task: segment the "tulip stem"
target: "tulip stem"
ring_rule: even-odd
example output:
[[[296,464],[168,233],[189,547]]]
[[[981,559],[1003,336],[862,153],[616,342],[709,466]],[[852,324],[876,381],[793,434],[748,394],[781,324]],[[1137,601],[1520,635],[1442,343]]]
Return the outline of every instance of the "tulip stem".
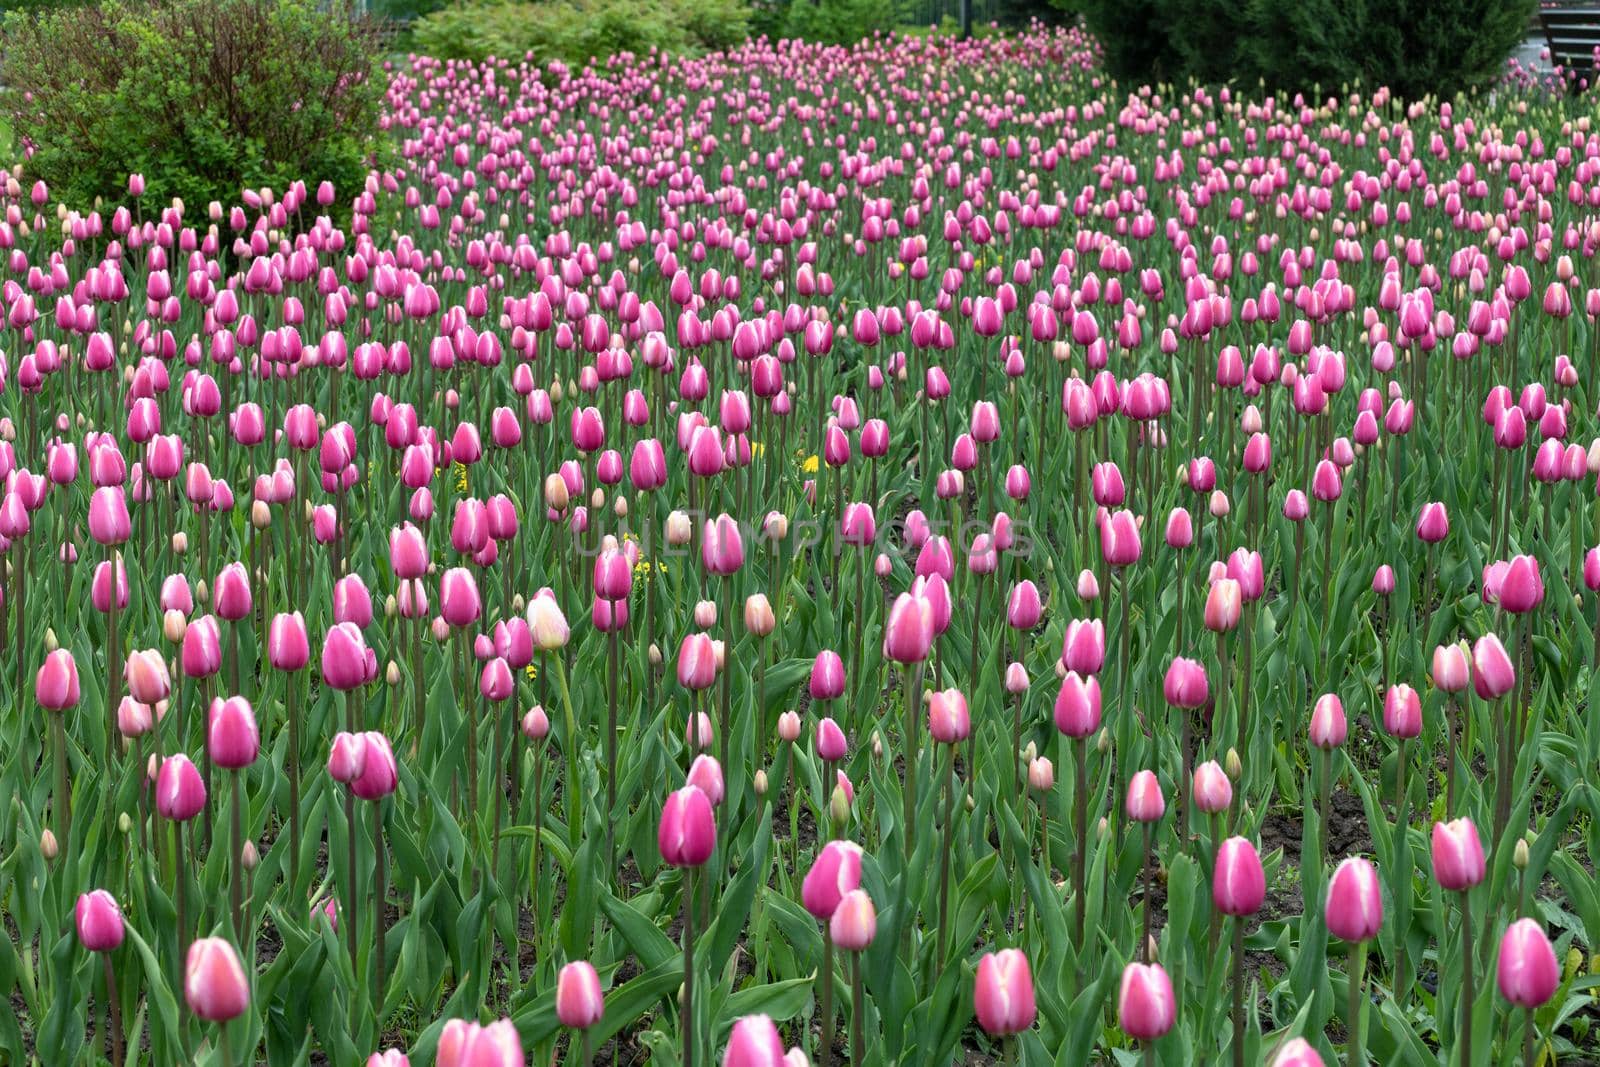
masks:
[[[69,855],[70,805],[70,788],[68,780],[66,737],[62,712],[54,711],[49,714],[53,763],[55,770],[55,786],[52,813],[59,855]]]
[[[112,1051],[112,1062],[113,1066],[123,1064],[123,1033],[120,1006],[110,952],[101,952],[109,1019],[109,1041]]]
[[[220,1067],[231,1067],[234,1063],[228,1029],[229,1023],[225,1021],[219,1024]]]
[[[302,816],[300,808],[300,784],[299,763],[300,751],[299,714],[296,706],[299,686],[297,674],[285,674],[287,691],[286,710],[288,730],[288,746],[287,769],[289,780],[290,814],[291,827],[290,838],[290,883],[292,888],[299,885],[299,858],[303,831]]]
[[[564,663],[559,652],[548,659],[553,663],[563,705],[564,727],[563,746],[565,750],[568,773],[568,779],[564,787],[568,804],[568,836],[574,850],[578,845],[581,827],[581,817],[579,813],[580,799],[576,726]]]
[[[684,973],[682,1005],[683,1041],[683,1067],[693,1067],[695,1059],[693,990],[694,968],[693,956],[694,940],[694,906],[695,868],[689,866],[685,869],[685,884],[682,901],[683,917]]]
[[[1320,827],[1319,842],[1321,853],[1319,860],[1325,864],[1331,850],[1330,843],[1331,799],[1333,770],[1331,751],[1323,749],[1319,751],[1319,785],[1319,803],[1318,807]]]
[[[1154,963],[1153,954],[1150,946],[1151,916],[1151,900],[1153,891],[1152,834],[1152,823],[1144,822],[1143,827],[1144,862],[1143,867],[1143,890],[1141,903],[1143,935],[1141,945],[1147,963]]]
[[[1347,1022],[1349,1037],[1347,1067],[1365,1067],[1366,1061],[1361,1022],[1365,1005],[1363,992],[1368,943],[1364,940],[1356,943],[1354,961],[1349,976],[1349,1016]]]
[[[545,744],[541,742],[535,746],[534,757],[533,782],[534,831],[531,850],[530,870],[530,906],[534,943],[534,964],[536,969],[540,951],[540,938],[541,920],[539,910],[539,899],[541,868],[541,844],[544,803],[542,786]]]
[[[345,799],[346,832],[347,842],[347,865],[346,900],[347,914],[344,918],[346,923],[348,950],[353,971],[357,970],[359,911],[357,893],[357,830],[354,794],[347,785]]]
[[[384,800],[380,798],[373,802],[373,842],[375,858],[374,920],[375,924],[374,947],[376,956],[372,998],[375,1017],[381,1022],[385,996],[386,973],[385,910],[387,891],[387,862],[383,830],[384,822]]]
[[[1470,910],[1470,888],[1461,891],[1461,916],[1460,921],[1461,945],[1462,987],[1460,1010],[1460,1039],[1462,1054],[1459,1062],[1461,1067],[1472,1067],[1472,1026],[1474,991],[1474,951]]]
[[[1535,1067],[1536,1063],[1535,1056],[1536,1028],[1532,1007],[1527,1007],[1524,1012],[1523,1059],[1524,1067]]]
[[[945,805],[945,814],[943,831],[944,839],[940,857],[939,916],[936,960],[941,967],[945,958],[947,939],[948,891],[949,887],[950,855],[953,845],[955,809],[955,745],[951,743],[944,783]]]
[[[241,770],[233,770],[231,777],[231,791],[230,818],[232,855],[231,860],[232,878],[230,888],[231,915],[235,934],[240,943],[244,943],[243,896],[243,849],[242,812],[244,801]]]
[[[173,831],[173,860],[175,892],[177,957],[181,964],[185,957],[185,940],[187,933],[187,865],[183,847],[183,821],[175,819],[172,821]]]
[[[1081,954],[1085,949],[1086,905],[1086,869],[1088,845],[1087,816],[1088,789],[1087,772],[1088,737],[1079,738],[1074,748],[1076,774],[1074,785],[1075,825],[1077,833],[1076,850],[1074,857],[1073,886],[1075,901],[1075,931],[1074,950]],[[1080,955],[1079,973],[1081,978],[1083,968]]]
[[[106,705],[109,721],[106,742],[106,767],[113,764],[117,731],[117,710],[119,699],[121,664],[119,656],[118,623],[118,596],[119,590],[118,573],[121,567],[118,553],[108,545],[106,551],[109,590],[107,626],[108,646],[106,657],[107,673],[107,694]]]
[[[1455,818],[1456,790],[1456,764],[1458,756],[1456,730],[1456,708],[1454,696],[1447,693],[1445,707],[1445,725],[1447,736],[1447,779],[1445,820],[1449,821]]]
[[[1407,843],[1409,820],[1407,786],[1407,766],[1408,762],[1407,739],[1402,736],[1398,742],[1396,781],[1396,805],[1395,842],[1396,858],[1392,891],[1397,901],[1402,893],[1410,893],[1411,876]],[[1402,1007],[1406,1003],[1409,987],[1405,984],[1407,924],[1405,920],[1408,913],[1397,908],[1396,951],[1394,974],[1396,999]]]
[[[591,1037],[589,1031],[586,1029],[581,1032],[580,1040],[581,1052],[581,1062],[584,1067],[592,1067],[593,1059],[593,1050]]]
[[[820,1067],[830,1067],[833,1041],[833,1009],[832,1000],[833,944],[829,924],[825,921],[822,925],[823,951],[822,968],[818,976],[821,983],[820,998],[820,1037],[818,1061]]]
[[[1245,1067],[1243,995],[1244,916],[1235,917],[1232,960],[1232,1055],[1234,1067]]]
[[[904,711],[905,717],[902,740],[904,752],[904,825],[902,829],[906,863],[911,862],[915,846],[915,824],[917,781],[916,767],[917,755],[917,733],[923,664],[919,662],[911,666],[904,693]],[[910,923],[906,927],[909,937]]]
[[[864,1001],[860,959],[861,952],[853,952],[851,958],[851,972],[852,994],[851,1010],[852,1014],[852,1064],[864,1064]]]
[[[607,771],[606,810],[605,814],[607,871],[616,870],[615,855],[615,825],[617,754],[619,653],[615,619],[617,605],[613,604],[613,624],[608,631],[609,683],[608,690],[608,729],[606,741]],[[496,825],[496,839],[498,844],[499,829]]]

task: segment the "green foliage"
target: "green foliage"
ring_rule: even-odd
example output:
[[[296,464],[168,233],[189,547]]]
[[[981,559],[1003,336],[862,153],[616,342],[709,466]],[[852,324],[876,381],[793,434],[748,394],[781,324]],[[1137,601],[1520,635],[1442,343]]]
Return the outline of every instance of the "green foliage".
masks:
[[[58,198],[72,205],[124,198],[128,174],[141,172],[156,203],[177,197],[192,205],[236,201],[241,188],[284,187],[297,178],[312,186],[326,179],[348,194],[359,188],[373,155],[383,86],[372,65],[376,41],[373,24],[355,17],[349,5],[311,0],[161,0],[155,3],[114,2],[74,11],[8,15],[4,24],[7,46],[0,78],[8,87],[2,103],[16,138],[34,149],[25,166],[27,178],[45,180]]]
[[[549,3],[529,3],[518,0],[472,0],[427,14],[413,25],[413,37],[417,51],[436,57],[481,60],[491,55],[511,59],[531,53],[538,62],[560,60],[575,66],[623,52],[645,54],[653,48],[671,54],[692,54],[725,49],[745,39],[749,29],[749,12],[741,0],[555,0]]]
[[[896,5],[879,0],[791,0],[782,33],[785,37],[830,44],[851,44],[876,32],[893,30],[902,21]]]
[[[1264,84],[1276,90],[1333,92],[1343,85],[1389,86],[1399,97],[1413,99],[1429,93],[1446,95],[1488,87],[1502,72],[1505,58],[1523,35],[1537,0],[1311,0],[1069,0],[1084,10],[1090,27],[1104,47],[1107,68],[1120,79],[1139,81]]]

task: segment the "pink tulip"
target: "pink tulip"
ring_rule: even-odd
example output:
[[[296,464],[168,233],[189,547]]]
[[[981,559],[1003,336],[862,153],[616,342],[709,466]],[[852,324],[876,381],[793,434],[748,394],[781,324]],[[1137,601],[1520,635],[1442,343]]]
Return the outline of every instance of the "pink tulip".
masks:
[[[75,918],[78,937],[85,948],[92,952],[111,952],[122,944],[124,937],[124,924],[122,912],[115,898],[107,890],[97,889],[78,897],[75,908]]]
[[[1163,694],[1168,704],[1174,707],[1195,710],[1203,707],[1209,702],[1209,686],[1204,666],[1197,661],[1183,657],[1175,657],[1169,666],[1163,682]]]
[[[1480,883],[1486,875],[1486,859],[1475,825],[1469,818],[1463,817],[1447,822],[1435,823],[1432,831],[1431,848],[1435,877],[1442,888],[1453,891],[1465,891]]]
[[[1346,942],[1361,942],[1376,936],[1383,922],[1383,907],[1380,886],[1375,868],[1366,859],[1351,857],[1341,862],[1329,882],[1325,905],[1325,919],[1330,933]]]
[[[1130,780],[1126,796],[1125,807],[1129,820],[1140,823],[1153,823],[1159,821],[1165,812],[1165,800],[1158,780],[1154,772],[1140,769]]]
[[[1215,633],[1226,633],[1236,629],[1241,619],[1243,599],[1240,583],[1233,579],[1225,577],[1212,583],[1204,606],[1203,619],[1205,627]]]
[[[965,696],[958,690],[952,687],[932,693],[928,706],[928,717],[930,733],[935,741],[944,744],[955,744],[967,738],[971,731],[970,714]]]
[[[1436,646],[1432,656],[1432,677],[1434,686],[1445,693],[1458,693],[1464,691],[1471,681],[1471,669],[1464,646],[1460,644]]]
[[[836,652],[824,649],[816,655],[809,681],[809,689],[812,699],[818,701],[836,700],[843,695],[845,688],[845,679],[843,661]]]
[[[486,1025],[459,1019],[448,1021],[440,1034],[434,1067],[525,1067],[526,1059],[515,1025],[508,1018]]]
[[[1522,918],[1511,924],[1502,937],[1498,956],[1497,981],[1500,994],[1513,1005],[1530,1009],[1541,1007],[1554,995],[1561,983],[1561,971],[1549,940],[1537,921],[1531,918]]]
[[[686,777],[686,784],[696,788],[706,795],[714,808],[722,803],[725,789],[722,769],[716,758],[704,752],[696,756]]]
[[[341,731],[336,734],[331,745],[328,763],[329,775],[336,781],[346,784],[350,783],[360,776],[364,768],[366,750],[364,734]]]
[[[1192,795],[1196,809],[1209,814],[1219,813],[1228,810],[1233,798],[1232,784],[1224,770],[1214,759],[1201,764],[1194,769]]]
[[[786,1067],[785,1053],[781,1037],[773,1020],[768,1015],[748,1015],[735,1021],[722,1060],[722,1067]]]
[[[168,698],[171,693],[171,682],[166,660],[157,649],[131,651],[126,664],[124,674],[130,695],[138,702],[152,706]]]
[[[1101,719],[1101,693],[1098,681],[1092,676],[1086,678],[1069,670],[1063,678],[1054,706],[1054,719],[1057,729],[1066,736],[1076,739],[1084,739],[1093,734],[1099,727]]]
[[[710,858],[716,843],[716,827],[711,801],[701,790],[693,786],[687,786],[670,794],[664,805],[658,833],[658,845],[664,861],[675,867],[700,867]]]
[[[1132,513],[1124,510],[1111,513],[1100,523],[1100,536],[1103,557],[1109,566],[1120,568],[1137,562],[1141,555],[1140,537],[1137,523]]]
[[[1170,1031],[1176,1020],[1176,1002],[1170,979],[1160,964],[1132,962],[1124,968],[1118,999],[1118,1022],[1124,1033],[1137,1040],[1154,1041]]]
[[[1404,683],[1397,683],[1386,690],[1383,711],[1383,724],[1386,731],[1400,739],[1411,739],[1420,735],[1422,726],[1420,698],[1414,689]]]
[[[859,887],[863,852],[860,846],[850,841],[834,840],[824,844],[803,881],[801,896],[803,906],[819,921],[828,922],[845,894]]]
[[[208,714],[207,750],[213,763],[220,768],[235,770],[246,768],[254,763],[260,752],[260,736],[253,709],[243,696],[232,696],[225,700],[220,698],[213,700]]]
[[[894,601],[885,624],[883,653],[886,658],[902,665],[925,661],[931,649],[934,631],[933,606],[927,598],[903,593]]]
[[[275,669],[288,672],[300,671],[309,663],[309,641],[303,616],[299,611],[289,613],[279,613],[273,617],[269,629],[267,647],[269,664]]]
[[[321,657],[321,671],[323,682],[334,689],[348,691],[360,688],[375,677],[375,661],[368,663],[373,654],[368,648],[360,629],[352,623],[337,623],[326,632]]]
[[[1087,620],[1075,619],[1068,622],[1063,641],[1062,657],[1067,669],[1085,675],[1095,675],[1103,668],[1106,652],[1106,637],[1104,622],[1098,618]]]
[[[190,944],[187,951],[184,984],[185,998],[190,1010],[199,1018],[213,1022],[227,1022],[245,1013],[249,1007],[249,983],[238,954],[231,944],[220,938],[202,938]]]
[[[198,770],[186,755],[180,753],[166,758],[160,765],[155,788],[155,803],[157,811],[163,818],[178,822],[186,822],[196,816],[204,808],[206,797],[204,782]]]
[[[874,905],[865,891],[858,888],[843,894],[830,919],[830,935],[835,944],[847,951],[862,951],[871,945],[876,933],[876,913]]]
[[[40,707],[52,711],[64,711],[76,706],[80,697],[80,687],[77,667],[71,652],[66,649],[57,649],[47,654],[36,675],[35,698]]]
[[[572,1029],[585,1030],[597,1024],[603,1018],[604,1002],[599,977],[594,967],[588,961],[575,961],[564,965],[558,975],[555,999],[557,1016],[562,1025]]]
[[[230,622],[236,622],[249,616],[254,606],[248,576],[243,563],[234,562],[224,566],[217,576],[213,589],[213,603],[217,615]]]
[[[1033,1025],[1036,1015],[1036,1008],[1033,982],[1027,958],[1018,949],[1005,949],[998,952],[986,954],[980,960],[976,974],[974,1000],[976,1014],[980,1027],[991,1036],[1004,1037],[1023,1032]]]
[[[1516,682],[1515,668],[1507,651],[1497,635],[1490,633],[1479,638],[1472,648],[1474,690],[1481,699],[1494,700],[1511,692]]]
[[[378,800],[393,793],[398,786],[398,773],[396,760],[387,737],[380,732],[369,731],[363,734],[363,755],[361,769],[355,778],[350,781],[350,789],[357,798],[367,800]]]
[[[702,633],[692,633],[685,636],[680,645],[677,661],[677,675],[680,685],[690,690],[703,690],[709,688],[715,681],[717,670],[715,648],[709,635]]]
[[[1347,737],[1348,725],[1342,703],[1337,695],[1329,693],[1319,697],[1314,705],[1309,727],[1309,740],[1313,747],[1326,752],[1343,745]]]
[[[1252,915],[1260,909],[1265,897],[1265,873],[1255,846],[1245,838],[1236,836],[1224,841],[1218,848],[1212,879],[1213,905],[1223,914],[1240,917]]]
[[[1314,1048],[1304,1038],[1294,1038],[1285,1044],[1271,1060],[1270,1067],[1325,1067],[1324,1062]]]

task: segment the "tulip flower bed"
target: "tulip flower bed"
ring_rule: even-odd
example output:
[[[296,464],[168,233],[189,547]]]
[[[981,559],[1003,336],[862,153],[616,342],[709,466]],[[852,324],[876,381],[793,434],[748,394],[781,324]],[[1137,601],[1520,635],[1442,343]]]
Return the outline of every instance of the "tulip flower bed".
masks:
[[[103,217],[59,208],[44,187],[0,182],[0,535],[4,540],[0,826],[0,1062],[49,1064],[791,1064],[1570,1064],[1599,1062],[1600,768],[1596,362],[1600,352],[1600,145],[1584,100],[1509,91],[1488,102],[1402,106],[1382,92],[1324,103],[1125,91],[1097,80],[1092,41],[1042,29],[975,42],[882,38],[850,50],[756,44],[706,59],[617,61],[584,70],[408,61],[390,73],[391,164],[357,190],[293,186],[219,206],[136,204]]]

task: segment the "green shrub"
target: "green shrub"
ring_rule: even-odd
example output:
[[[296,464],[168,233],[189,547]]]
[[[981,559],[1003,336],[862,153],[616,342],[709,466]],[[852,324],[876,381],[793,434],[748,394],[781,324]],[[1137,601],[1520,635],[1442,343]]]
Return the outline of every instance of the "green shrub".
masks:
[[[3,25],[7,43],[0,79],[8,86],[2,103],[18,140],[34,149],[25,166],[27,177],[45,179],[59,200],[85,207],[97,197],[123,200],[129,173],[143,173],[149,194],[160,203],[176,196],[199,210],[212,200],[234,201],[244,187],[285,188],[292,180],[331,181],[342,195],[358,192],[375,148],[384,85],[374,69],[375,28],[338,0],[158,0],[154,2],[113,2],[72,11],[8,15]]]
[[[539,63],[558,60],[576,66],[623,52],[642,54],[653,48],[670,53],[701,53],[730,47],[747,37],[750,14],[741,0],[559,0],[534,4],[519,0],[468,0],[431,13],[413,24],[415,50],[435,57],[480,60],[490,55],[516,59],[530,52]]]
[[[892,30],[900,24],[900,14],[895,4],[886,0],[791,0],[782,36],[814,42],[832,44],[852,44],[875,32]]]
[[[1104,48],[1106,65],[1114,76],[1131,81],[1264,84],[1278,90],[1334,92],[1342,85],[1388,86],[1403,99],[1480,89],[1493,83],[1504,71],[1504,61],[1523,36],[1538,0],[1275,0],[1057,0],[1084,9],[1089,26]]]

